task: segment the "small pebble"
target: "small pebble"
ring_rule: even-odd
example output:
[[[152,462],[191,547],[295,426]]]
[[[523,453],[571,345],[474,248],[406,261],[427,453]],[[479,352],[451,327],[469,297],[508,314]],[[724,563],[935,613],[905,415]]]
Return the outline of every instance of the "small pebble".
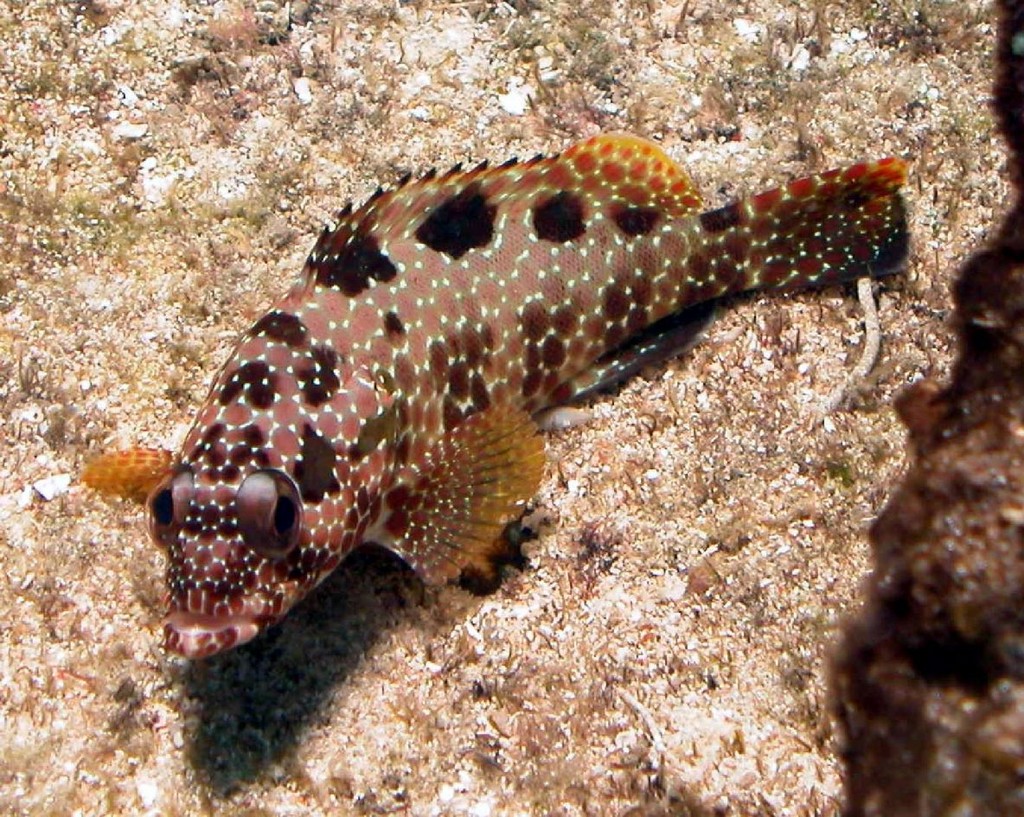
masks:
[[[526,113],[529,102],[529,98],[525,89],[521,87],[510,87],[508,93],[497,96],[499,104],[504,111],[514,116],[520,116]]]
[[[125,107],[133,107],[139,103],[139,97],[129,86],[120,83],[117,87],[117,94],[120,101]]]
[[[798,73],[805,71],[809,66],[811,55],[807,48],[799,44],[795,50],[790,61],[789,67],[791,71]]]
[[[139,781],[136,786],[139,797],[144,807],[149,808],[153,806],[156,801],[158,793],[158,787],[151,781]]]
[[[33,483],[33,487],[38,494],[46,501],[50,501],[66,492],[70,485],[71,481],[71,474],[59,474],[41,479]]]
[[[112,132],[115,138],[127,140],[135,140],[144,137],[148,132],[148,125],[144,123],[139,123],[123,122],[114,126]]]
[[[741,18],[737,18],[733,20],[733,25],[737,33],[741,38],[750,42],[756,42],[760,37],[763,29],[760,25]]]
[[[293,88],[297,97],[302,104],[310,104],[313,98],[308,78],[304,77],[299,77],[293,81]]]

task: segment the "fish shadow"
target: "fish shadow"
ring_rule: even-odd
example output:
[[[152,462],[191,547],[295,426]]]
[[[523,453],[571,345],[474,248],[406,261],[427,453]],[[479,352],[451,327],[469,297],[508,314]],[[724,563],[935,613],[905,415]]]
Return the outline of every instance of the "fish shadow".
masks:
[[[225,796],[269,773],[287,773],[295,749],[311,725],[319,721],[335,693],[358,666],[362,658],[382,634],[423,603],[423,585],[403,562],[383,549],[368,547],[353,553],[308,599],[277,625],[242,647],[203,661],[191,663],[183,676],[187,706],[194,714],[186,731],[188,761],[206,787],[216,796]]]

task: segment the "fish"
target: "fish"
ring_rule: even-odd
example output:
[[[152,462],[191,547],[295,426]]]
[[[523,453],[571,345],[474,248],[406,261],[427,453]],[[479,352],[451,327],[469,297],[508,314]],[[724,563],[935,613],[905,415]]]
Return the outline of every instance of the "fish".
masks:
[[[908,253],[907,209],[901,193],[909,168],[902,158],[885,158],[811,176],[708,210],[689,175],[655,143],[615,132],[580,141],[555,155],[403,178],[392,190],[379,189],[360,206],[347,205],[321,233],[293,287],[246,331],[216,379],[177,456],[145,448],[100,455],[82,474],[86,484],[106,492],[145,499],[151,536],[167,553],[166,649],[197,660],[246,643],[280,620],[356,548],[370,542],[395,552],[427,582],[496,581],[510,550],[504,531],[537,492],[546,466],[540,426],[561,407],[581,402],[688,348],[706,327],[723,297],[750,290],[789,290],[891,275],[903,269]]]
[[[99,492],[124,498],[143,504],[155,486],[171,468],[174,455],[168,450],[149,447],[135,447],[109,453],[92,460],[83,471],[82,479],[90,487]]]

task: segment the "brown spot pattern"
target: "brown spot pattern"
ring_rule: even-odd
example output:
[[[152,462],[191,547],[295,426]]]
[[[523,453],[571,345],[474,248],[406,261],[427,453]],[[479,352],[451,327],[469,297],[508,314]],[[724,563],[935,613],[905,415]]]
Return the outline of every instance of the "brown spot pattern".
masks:
[[[704,282],[710,277],[711,263],[707,254],[703,252],[693,252],[688,259],[689,277],[696,282]]]
[[[542,359],[545,366],[550,369],[555,369],[560,367],[565,362],[566,356],[566,348],[564,342],[559,338],[553,335],[549,335],[542,344],[541,351]]]
[[[219,400],[220,404],[225,406],[237,399],[244,390],[248,401],[253,407],[260,409],[267,409],[273,404],[276,394],[276,376],[267,364],[261,361],[251,361],[242,365],[230,376],[221,393]]]
[[[446,431],[451,431],[463,420],[463,413],[456,402],[451,395],[445,395],[443,403],[443,412],[442,414],[444,427]]]
[[[533,212],[533,224],[539,238],[558,243],[564,243],[577,238],[586,231],[583,202],[579,196],[568,191],[563,191],[552,196],[536,206]]]
[[[722,245],[724,250],[731,259],[737,263],[741,261],[746,255],[749,245],[748,241],[744,234],[739,232],[734,232],[725,237]]]
[[[843,198],[843,203],[844,207],[850,210],[855,210],[860,208],[870,200],[870,196],[867,191],[859,188],[849,190]]]
[[[393,338],[399,337],[405,334],[405,328],[404,324],[399,317],[394,311],[390,311],[385,314],[384,321],[385,329],[388,335]]]
[[[262,336],[274,341],[283,343],[290,347],[299,347],[303,345],[307,336],[307,327],[296,315],[282,311],[274,310],[261,317],[250,330],[250,334],[255,337]]]
[[[631,285],[631,299],[633,303],[645,306],[650,304],[653,296],[653,291],[651,283],[648,278],[635,278]]]
[[[485,349],[489,352],[493,351],[496,345],[496,341],[493,327],[488,323],[481,326],[480,337]]]
[[[462,333],[463,341],[463,353],[468,366],[472,368],[476,368],[484,358],[484,341],[479,332],[471,326],[466,326]]]
[[[470,392],[473,408],[478,412],[483,411],[490,407],[491,403],[489,391],[482,375],[478,372],[474,372],[471,381]]]
[[[651,232],[657,224],[661,215],[659,211],[653,208],[633,207],[624,207],[620,206],[612,209],[611,216],[618,228],[626,235],[630,237],[645,235]]]
[[[418,384],[417,371],[408,355],[400,355],[395,362],[395,381],[398,389],[407,394],[412,393],[416,388]]]
[[[573,334],[576,330],[579,317],[577,309],[571,306],[562,306],[556,310],[552,318],[552,326],[555,332],[563,337],[567,337]]]
[[[629,335],[633,335],[638,333],[648,325],[649,321],[648,311],[645,307],[634,303],[628,314],[626,321],[626,330]]]
[[[471,249],[485,246],[493,239],[494,221],[497,209],[495,205],[490,204],[482,193],[479,181],[469,185],[440,205],[428,216],[416,231],[416,238],[432,250],[445,253],[456,260]]]
[[[530,343],[525,346],[524,353],[524,366],[527,371],[535,370],[541,368],[541,356],[538,344],[534,343]]]
[[[243,439],[248,446],[254,449],[263,446],[266,441],[266,437],[262,429],[257,424],[249,424],[243,430]]]
[[[613,284],[606,288],[604,294],[604,315],[610,321],[619,321],[628,314],[632,301],[626,289],[622,286]]]
[[[605,345],[609,350],[617,348],[626,338],[626,329],[620,324],[612,324],[605,329],[604,338]]]
[[[530,340],[538,341],[546,335],[550,326],[550,316],[546,307],[540,301],[531,301],[523,307],[520,317],[520,328],[524,337]]]
[[[340,382],[337,372],[338,357],[335,351],[325,346],[314,346],[307,359],[296,367],[296,380],[306,403],[315,408],[329,401],[339,388]]]
[[[408,462],[411,450],[412,436],[410,433],[405,433],[398,441],[395,447],[395,460],[396,464],[401,465]]]
[[[461,401],[468,397],[469,393],[469,368],[464,361],[458,360],[451,364],[449,372],[449,393],[455,398]]]
[[[540,388],[542,380],[542,372],[538,369],[529,369],[524,376],[522,384],[522,394],[524,398],[528,399],[536,395]]]
[[[702,229],[711,234],[716,234],[727,230],[739,224],[741,217],[740,209],[738,204],[734,203],[724,207],[702,213],[699,218]]]
[[[355,297],[367,289],[372,281],[387,282],[393,279],[397,273],[396,267],[381,250],[378,242],[374,236],[359,229],[351,233],[341,250],[336,255],[330,256],[316,265],[316,280],[318,284],[339,290],[348,296]]]
[[[335,475],[335,467],[337,455],[334,449],[326,439],[316,432],[310,424],[305,423],[301,441],[300,459],[295,462],[294,474],[302,499],[311,502],[321,502],[326,495],[336,493],[341,489]]]
[[[431,342],[428,352],[428,362],[430,371],[436,388],[442,388],[447,378],[448,366],[448,355],[444,342],[437,340]]]
[[[212,444],[206,453],[206,460],[212,467],[217,468],[223,465],[227,459],[227,446],[221,441]]]
[[[196,444],[191,453],[189,459],[194,460],[198,460],[201,456],[203,452],[216,443],[225,431],[225,427],[223,423],[218,422],[209,426]]]

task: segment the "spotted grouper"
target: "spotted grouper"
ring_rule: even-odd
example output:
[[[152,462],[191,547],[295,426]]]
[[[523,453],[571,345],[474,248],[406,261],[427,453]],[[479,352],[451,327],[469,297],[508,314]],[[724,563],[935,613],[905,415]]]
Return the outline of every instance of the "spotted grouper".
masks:
[[[84,481],[100,489],[146,498],[151,534],[168,556],[165,643],[174,652],[196,659],[245,643],[280,619],[361,544],[373,542],[398,554],[428,583],[469,577],[490,580],[508,551],[502,531],[537,491],[545,462],[538,422],[558,407],[578,401],[686,348],[709,319],[714,301],[741,291],[819,286],[894,273],[905,263],[908,247],[905,205],[898,191],[906,178],[906,163],[893,157],[804,178],[717,209],[705,210],[689,177],[657,145],[633,136],[613,134],[585,140],[556,155],[425,176],[376,193],[359,208],[346,207],[319,237],[296,284],[241,337],[176,457],[148,448],[105,454],[87,468]]]

